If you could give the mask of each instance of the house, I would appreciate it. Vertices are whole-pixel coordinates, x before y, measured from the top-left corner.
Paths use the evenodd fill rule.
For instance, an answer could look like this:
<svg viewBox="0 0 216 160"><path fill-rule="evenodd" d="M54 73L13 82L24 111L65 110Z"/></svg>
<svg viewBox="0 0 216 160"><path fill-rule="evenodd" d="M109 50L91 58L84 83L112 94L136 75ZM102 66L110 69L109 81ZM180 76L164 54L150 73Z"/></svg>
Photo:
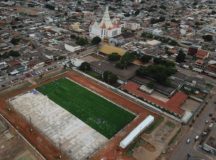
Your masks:
<svg viewBox="0 0 216 160"><path fill-rule="evenodd" d="M78 22L71 24L70 27L71 30L79 33L84 32L84 30L80 28L80 23Z"/></svg>
<svg viewBox="0 0 216 160"><path fill-rule="evenodd" d="M210 60L207 65L205 72L209 75L215 77L216 77L216 60Z"/></svg>
<svg viewBox="0 0 216 160"><path fill-rule="evenodd" d="M195 56L197 57L195 58L202 59L203 59L203 60L209 57L209 52L204 50L198 50Z"/></svg>
<svg viewBox="0 0 216 160"><path fill-rule="evenodd" d="M216 73L216 60L210 60L208 63L208 70Z"/></svg>
<svg viewBox="0 0 216 160"><path fill-rule="evenodd" d="M195 61L195 66L201 69L205 68L204 67L204 61L201 59L199 59Z"/></svg>
<svg viewBox="0 0 216 160"><path fill-rule="evenodd" d="M3 70L8 67L7 63L3 61L4 62L0 62L0 70Z"/></svg>
<svg viewBox="0 0 216 160"><path fill-rule="evenodd" d="M74 52L82 49L81 46L73 46L66 44L64 44L65 49L70 52Z"/></svg>
<svg viewBox="0 0 216 160"><path fill-rule="evenodd" d="M195 56L198 50L198 48L196 47L189 47L188 50L188 55Z"/></svg>
<svg viewBox="0 0 216 160"><path fill-rule="evenodd" d="M142 26L138 23L132 22L124 22L124 27L128 29L132 30L136 31L134 30L139 30L141 27Z"/></svg>

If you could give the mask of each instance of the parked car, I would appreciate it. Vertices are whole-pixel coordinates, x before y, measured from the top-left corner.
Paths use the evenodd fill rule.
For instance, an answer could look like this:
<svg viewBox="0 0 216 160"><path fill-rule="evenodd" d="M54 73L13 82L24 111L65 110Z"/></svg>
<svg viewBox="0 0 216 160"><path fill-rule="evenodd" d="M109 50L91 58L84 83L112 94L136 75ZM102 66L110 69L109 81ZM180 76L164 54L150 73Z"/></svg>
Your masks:
<svg viewBox="0 0 216 160"><path fill-rule="evenodd" d="M199 138L198 134L196 137L195 135L195 140L196 142Z"/></svg>
<svg viewBox="0 0 216 160"><path fill-rule="evenodd" d="M191 141L189 137L186 141L186 142L188 145Z"/></svg>

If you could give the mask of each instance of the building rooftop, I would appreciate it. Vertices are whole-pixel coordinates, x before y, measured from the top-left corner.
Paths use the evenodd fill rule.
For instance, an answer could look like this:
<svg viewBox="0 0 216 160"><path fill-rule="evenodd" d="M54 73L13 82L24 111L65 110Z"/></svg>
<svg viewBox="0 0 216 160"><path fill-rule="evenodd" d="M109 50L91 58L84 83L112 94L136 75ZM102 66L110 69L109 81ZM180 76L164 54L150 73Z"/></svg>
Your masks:
<svg viewBox="0 0 216 160"><path fill-rule="evenodd" d="M182 92L178 92L173 96L166 102L160 101L162 100L157 99L146 93L140 90L140 85L134 82L130 81L127 82L127 83L121 86L122 91L123 90L127 90L129 93L138 97L144 98L146 100L153 103L178 115L183 116L184 112L184 111L181 107L182 105L188 97L187 95Z"/></svg>

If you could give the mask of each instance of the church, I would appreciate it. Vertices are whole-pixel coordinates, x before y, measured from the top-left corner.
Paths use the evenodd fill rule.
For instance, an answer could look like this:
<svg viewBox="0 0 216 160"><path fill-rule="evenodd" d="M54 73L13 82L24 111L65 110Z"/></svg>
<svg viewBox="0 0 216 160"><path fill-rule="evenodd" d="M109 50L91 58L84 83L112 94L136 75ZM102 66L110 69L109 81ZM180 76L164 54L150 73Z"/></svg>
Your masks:
<svg viewBox="0 0 216 160"><path fill-rule="evenodd" d="M122 28L120 24L115 20L111 21L108 8L107 6L106 9L102 19L100 23L99 24L96 20L93 25L91 25L89 29L90 37L93 38L97 36L101 38L102 39L107 38L111 38L117 36L121 34L121 28Z"/></svg>

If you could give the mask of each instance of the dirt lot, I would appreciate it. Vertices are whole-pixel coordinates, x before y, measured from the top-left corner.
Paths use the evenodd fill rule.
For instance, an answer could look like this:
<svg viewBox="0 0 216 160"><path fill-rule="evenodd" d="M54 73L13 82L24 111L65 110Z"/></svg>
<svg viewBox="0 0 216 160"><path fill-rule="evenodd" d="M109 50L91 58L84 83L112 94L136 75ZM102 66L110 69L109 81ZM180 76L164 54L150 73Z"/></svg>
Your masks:
<svg viewBox="0 0 216 160"><path fill-rule="evenodd" d="M4 120L0 118L0 160L43 160L43 158L31 148L27 142L15 132L15 130L7 125Z"/></svg>
<svg viewBox="0 0 216 160"><path fill-rule="evenodd" d="M154 160L158 158L163 151L165 151L171 140L176 134L179 128L180 127L178 123L167 119L165 117L165 120L156 128L155 128L151 134L143 133L140 138L135 143L133 148L129 148L131 149L127 152L129 153L137 160Z"/></svg>

